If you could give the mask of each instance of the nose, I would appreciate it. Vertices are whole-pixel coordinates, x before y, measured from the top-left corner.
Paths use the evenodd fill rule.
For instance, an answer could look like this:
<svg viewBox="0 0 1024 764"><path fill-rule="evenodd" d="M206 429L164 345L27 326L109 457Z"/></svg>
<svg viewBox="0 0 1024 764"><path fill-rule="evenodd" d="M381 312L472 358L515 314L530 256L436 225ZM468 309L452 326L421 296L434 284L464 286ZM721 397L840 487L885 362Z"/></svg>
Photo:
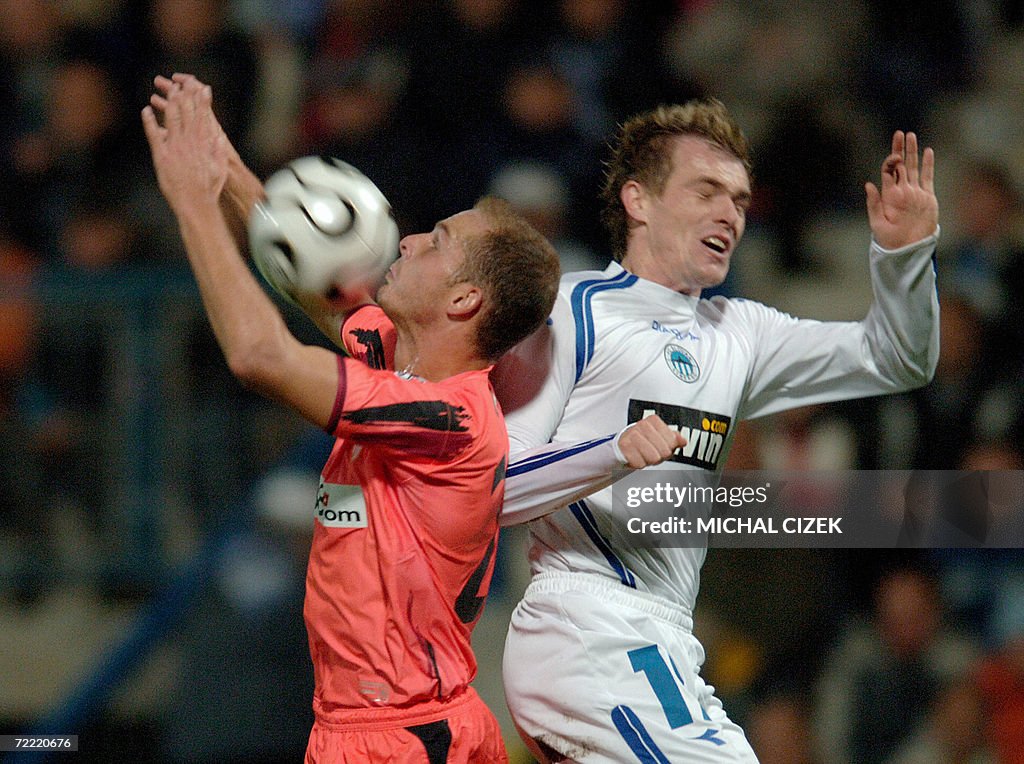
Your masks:
<svg viewBox="0 0 1024 764"><path fill-rule="evenodd" d="M420 233L418 234L411 234L401 238L399 246L400 256L407 258L417 253L430 243L431 233Z"/></svg>
<svg viewBox="0 0 1024 764"><path fill-rule="evenodd" d="M733 199L723 193L718 199L718 203L715 209L715 222L725 226L731 231L734 238L738 238L742 232L744 222L744 218Z"/></svg>
<svg viewBox="0 0 1024 764"><path fill-rule="evenodd" d="M716 219L720 222L727 224L730 227L734 229L739 219L739 214L735 202L726 194L722 194L717 197L718 201L716 209Z"/></svg>
<svg viewBox="0 0 1024 764"><path fill-rule="evenodd" d="M400 257L408 257L412 252L415 242L416 235L407 235L400 240L399 247Z"/></svg>

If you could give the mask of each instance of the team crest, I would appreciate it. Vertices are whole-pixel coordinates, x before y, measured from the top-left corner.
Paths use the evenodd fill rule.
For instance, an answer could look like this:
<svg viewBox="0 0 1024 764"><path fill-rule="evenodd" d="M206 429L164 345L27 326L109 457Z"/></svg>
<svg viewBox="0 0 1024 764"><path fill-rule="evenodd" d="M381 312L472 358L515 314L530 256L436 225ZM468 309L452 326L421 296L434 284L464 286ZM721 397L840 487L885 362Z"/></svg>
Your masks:
<svg viewBox="0 0 1024 764"><path fill-rule="evenodd" d="M696 382L700 375L699 366L692 354L683 347L673 344L668 344L664 350L664 357L667 364L674 375L683 381L689 383Z"/></svg>

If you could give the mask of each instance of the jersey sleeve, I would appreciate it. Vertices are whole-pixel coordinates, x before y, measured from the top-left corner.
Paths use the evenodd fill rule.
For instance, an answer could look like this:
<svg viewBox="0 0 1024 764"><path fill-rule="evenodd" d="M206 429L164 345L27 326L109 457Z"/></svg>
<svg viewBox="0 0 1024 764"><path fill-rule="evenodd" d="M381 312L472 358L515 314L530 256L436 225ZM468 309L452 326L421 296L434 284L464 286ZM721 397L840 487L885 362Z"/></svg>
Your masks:
<svg viewBox="0 0 1024 764"><path fill-rule="evenodd" d="M514 456L523 451L548 443L560 423L567 400L574 384L575 325L568 300L560 293L547 323L503 356L492 371L491 380L505 416L510 442L510 453Z"/></svg>
<svg viewBox="0 0 1024 764"><path fill-rule="evenodd" d="M870 252L870 267L874 298L866 318L859 322L826 322L797 319L757 303L732 301L729 309L735 311L744 324L753 358L740 411L741 418L754 418L802 405L904 391L926 384L934 374L939 348L939 311L933 257L939 231L935 235L898 250L885 250L872 240Z"/></svg>
<svg viewBox="0 0 1024 764"><path fill-rule="evenodd" d="M617 445L620 432L580 443L570 444L550 443L513 455L506 473L506 485L500 522L503 527L531 521L608 486L628 473L623 456Z"/></svg>
<svg viewBox="0 0 1024 764"><path fill-rule="evenodd" d="M339 383L333 411L326 429L332 435L363 445L390 450L401 456L429 457L439 461L447 461L462 453L474 440L476 430L466 403L451 389L413 379L404 379L389 371L372 369L362 362L338 356Z"/></svg>
<svg viewBox="0 0 1024 764"><path fill-rule="evenodd" d="M394 325L379 306L367 304L357 309L347 317L340 330L340 336L337 340L350 356L375 369L393 369L396 338Z"/></svg>
<svg viewBox="0 0 1024 764"><path fill-rule="evenodd" d="M566 403L574 385L576 328L568 300L560 293L551 317L547 324L506 354L496 366L490 377L504 411L510 444L510 464L506 474L505 495L501 519L502 525L512 525L532 520L606 486L615 480L624 464L616 433L582 443L556 444L549 442L561 420Z"/></svg>

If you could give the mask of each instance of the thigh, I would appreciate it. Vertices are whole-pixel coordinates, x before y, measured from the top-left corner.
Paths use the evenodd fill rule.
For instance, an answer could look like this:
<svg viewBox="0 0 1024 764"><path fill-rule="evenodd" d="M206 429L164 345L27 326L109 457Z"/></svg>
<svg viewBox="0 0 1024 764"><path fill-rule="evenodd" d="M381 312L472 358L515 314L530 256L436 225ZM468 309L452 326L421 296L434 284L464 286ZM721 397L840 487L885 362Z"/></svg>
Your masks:
<svg viewBox="0 0 1024 764"><path fill-rule="evenodd" d="M509 709L521 735L541 761L570 761L591 764L634 762L661 764L668 762L757 762L741 729L730 720L708 686L698 676L700 648L691 635L642 613L630 613L616 607L603 607L598 599L574 594L544 595L523 603L513 615L506 646L503 673Z"/></svg>

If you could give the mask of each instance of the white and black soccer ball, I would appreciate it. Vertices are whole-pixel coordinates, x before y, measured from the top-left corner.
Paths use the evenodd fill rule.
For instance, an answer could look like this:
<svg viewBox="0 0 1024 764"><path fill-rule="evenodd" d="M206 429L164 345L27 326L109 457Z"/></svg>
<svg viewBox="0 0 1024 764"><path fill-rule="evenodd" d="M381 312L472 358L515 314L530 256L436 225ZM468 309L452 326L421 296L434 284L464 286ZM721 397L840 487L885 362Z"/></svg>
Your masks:
<svg viewBox="0 0 1024 764"><path fill-rule="evenodd" d="M390 203L371 180L356 168L338 159L307 156L293 161L272 175L264 185L266 198L255 205L248 222L248 237L253 260L263 277L280 295L297 304L300 294L326 296L333 287L363 284L370 286L378 282L397 254L399 234Z"/></svg>

